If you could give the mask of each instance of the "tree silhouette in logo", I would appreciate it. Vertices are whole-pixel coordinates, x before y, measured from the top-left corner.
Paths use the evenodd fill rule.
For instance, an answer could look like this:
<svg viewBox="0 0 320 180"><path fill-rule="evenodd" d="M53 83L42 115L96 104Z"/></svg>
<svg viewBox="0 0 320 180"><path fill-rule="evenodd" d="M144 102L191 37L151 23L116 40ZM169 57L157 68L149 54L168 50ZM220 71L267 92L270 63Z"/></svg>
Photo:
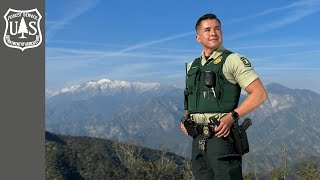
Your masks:
<svg viewBox="0 0 320 180"><path fill-rule="evenodd" d="M24 33L28 33L28 31L26 23L23 17L22 18L20 22L18 33L22 33L21 37L18 38L26 38L24 35Z"/></svg>

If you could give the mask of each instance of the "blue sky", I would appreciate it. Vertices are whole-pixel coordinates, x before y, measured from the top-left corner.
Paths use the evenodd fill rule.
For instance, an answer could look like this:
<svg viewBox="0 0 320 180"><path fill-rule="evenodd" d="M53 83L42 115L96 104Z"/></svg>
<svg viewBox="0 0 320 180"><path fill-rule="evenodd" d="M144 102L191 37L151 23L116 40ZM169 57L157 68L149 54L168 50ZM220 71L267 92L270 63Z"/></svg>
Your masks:
<svg viewBox="0 0 320 180"><path fill-rule="evenodd" d="M259 1L253 0L233 1L229 0L221 1L207 0L197 1L193 0L177 1L163 0L159 1L141 0L132 1L100 0L60 0L52 1L46 0L46 89L57 89L90 80L98 80L104 78L115 80L150 82L184 85L184 63L190 61L199 56L202 50L201 46L195 39L194 25L199 17L207 13L215 13L221 21L225 47L230 50L244 55L250 60L265 85L274 82L282 84L292 88L309 89L320 93L320 84L318 79L320 75L320 0L280 1Z"/></svg>

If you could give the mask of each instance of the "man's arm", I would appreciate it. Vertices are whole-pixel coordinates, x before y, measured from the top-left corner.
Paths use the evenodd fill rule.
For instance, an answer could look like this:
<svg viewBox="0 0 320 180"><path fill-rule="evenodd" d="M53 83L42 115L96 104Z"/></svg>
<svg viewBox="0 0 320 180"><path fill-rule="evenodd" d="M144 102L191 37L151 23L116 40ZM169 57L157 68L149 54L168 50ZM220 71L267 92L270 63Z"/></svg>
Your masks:
<svg viewBox="0 0 320 180"><path fill-rule="evenodd" d="M239 115L241 117L251 112L263 103L267 98L267 94L264 87L261 82L259 78L257 78L245 88L245 91L249 94L246 98L235 110ZM215 128L216 134L216 136L221 137L226 137L229 135L231 127L234 122L234 120L232 117L231 113L228 113L228 114L221 118L220 122L221 121L219 126Z"/></svg>
<svg viewBox="0 0 320 180"><path fill-rule="evenodd" d="M240 117L244 116L251 112L263 103L267 98L267 94L264 87L261 82L259 78L258 78L252 82L245 90L249 95L242 103L242 104L235 109L236 112L238 112Z"/></svg>

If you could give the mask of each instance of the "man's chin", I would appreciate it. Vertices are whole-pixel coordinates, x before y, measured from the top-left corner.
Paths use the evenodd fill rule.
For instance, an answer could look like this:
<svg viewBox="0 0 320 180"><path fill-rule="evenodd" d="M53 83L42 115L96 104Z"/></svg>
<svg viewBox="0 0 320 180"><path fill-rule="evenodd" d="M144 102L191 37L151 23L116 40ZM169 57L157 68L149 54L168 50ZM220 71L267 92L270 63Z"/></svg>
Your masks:
<svg viewBox="0 0 320 180"><path fill-rule="evenodd" d="M220 46L221 45L217 45L213 46L210 46L210 49L214 49L215 50L219 48Z"/></svg>
<svg viewBox="0 0 320 180"><path fill-rule="evenodd" d="M218 43L212 43L209 45L211 48L215 48L219 47L222 43L218 42L220 43L216 42Z"/></svg>

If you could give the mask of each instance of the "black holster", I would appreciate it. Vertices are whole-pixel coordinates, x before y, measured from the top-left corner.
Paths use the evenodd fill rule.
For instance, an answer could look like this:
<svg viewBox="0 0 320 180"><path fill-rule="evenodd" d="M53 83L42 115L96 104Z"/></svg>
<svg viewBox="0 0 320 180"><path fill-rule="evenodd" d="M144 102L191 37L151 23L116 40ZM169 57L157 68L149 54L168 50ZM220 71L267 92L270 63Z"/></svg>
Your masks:
<svg viewBox="0 0 320 180"><path fill-rule="evenodd" d="M249 152L249 145L247 135L245 131L236 123L234 123L231 129L231 136L234 141L234 145L236 150L238 154L243 155Z"/></svg>
<svg viewBox="0 0 320 180"><path fill-rule="evenodd" d="M188 119L183 122L183 123L187 131L189 136L194 137L198 135L197 127L195 122L189 119Z"/></svg>

